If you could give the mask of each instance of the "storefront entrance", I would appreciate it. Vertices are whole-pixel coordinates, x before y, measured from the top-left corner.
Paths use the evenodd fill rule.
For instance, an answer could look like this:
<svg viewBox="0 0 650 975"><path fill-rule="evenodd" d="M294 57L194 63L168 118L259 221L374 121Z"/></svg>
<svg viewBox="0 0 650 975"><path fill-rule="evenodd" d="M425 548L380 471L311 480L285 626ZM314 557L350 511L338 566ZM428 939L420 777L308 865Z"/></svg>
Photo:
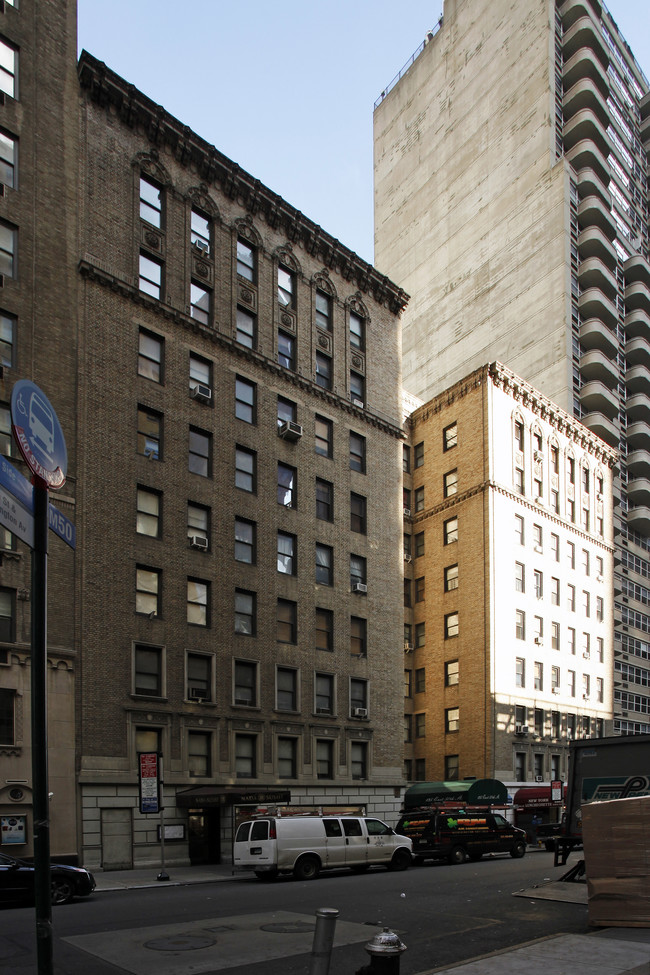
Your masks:
<svg viewBox="0 0 650 975"><path fill-rule="evenodd" d="M217 808L201 808L188 810L188 836L190 861L192 865L203 864L217 864L221 862L221 844L220 839L221 821L221 809Z"/></svg>

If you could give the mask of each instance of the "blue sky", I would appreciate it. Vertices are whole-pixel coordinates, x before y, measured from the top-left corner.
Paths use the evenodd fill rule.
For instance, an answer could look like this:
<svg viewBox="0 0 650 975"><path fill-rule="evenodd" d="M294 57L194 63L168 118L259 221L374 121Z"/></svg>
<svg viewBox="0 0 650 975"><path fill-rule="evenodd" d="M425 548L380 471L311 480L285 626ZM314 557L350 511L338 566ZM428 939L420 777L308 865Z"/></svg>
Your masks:
<svg viewBox="0 0 650 975"><path fill-rule="evenodd" d="M79 49L85 48L216 147L368 261L373 261L372 114L375 99L410 57L442 13L442 0L331 0L325 5L302 0L285 0L280 7L266 0L237 3L227 0L113 0L78 0ZM607 6L645 73L650 78L650 0L609 0Z"/></svg>

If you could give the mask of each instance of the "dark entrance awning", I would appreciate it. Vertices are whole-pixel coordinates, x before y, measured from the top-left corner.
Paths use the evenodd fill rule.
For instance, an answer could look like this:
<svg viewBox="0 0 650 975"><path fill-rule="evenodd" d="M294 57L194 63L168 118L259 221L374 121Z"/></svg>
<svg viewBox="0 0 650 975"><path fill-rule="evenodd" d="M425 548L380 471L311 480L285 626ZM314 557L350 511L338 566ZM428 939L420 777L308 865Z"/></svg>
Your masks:
<svg viewBox="0 0 650 975"><path fill-rule="evenodd" d="M518 789L513 798L513 804L516 807L531 808L546 808L562 805L562 801L554 801L551 797L551 786L542 786L540 787L522 788ZM562 796L566 798L566 785L563 785Z"/></svg>
<svg viewBox="0 0 650 975"><path fill-rule="evenodd" d="M404 798L404 808L408 810L418 807L440 804L446 802L456 802L468 805L507 805L507 790L505 785L498 780L490 779L480 779L476 780L446 781L440 782L418 783L407 789Z"/></svg>
<svg viewBox="0 0 650 975"><path fill-rule="evenodd" d="M176 793L176 805L180 808L199 808L219 806L246 805L257 805L270 803L283 804L291 802L291 794L289 790L285 790L258 788L247 790L234 786L202 786L188 789Z"/></svg>

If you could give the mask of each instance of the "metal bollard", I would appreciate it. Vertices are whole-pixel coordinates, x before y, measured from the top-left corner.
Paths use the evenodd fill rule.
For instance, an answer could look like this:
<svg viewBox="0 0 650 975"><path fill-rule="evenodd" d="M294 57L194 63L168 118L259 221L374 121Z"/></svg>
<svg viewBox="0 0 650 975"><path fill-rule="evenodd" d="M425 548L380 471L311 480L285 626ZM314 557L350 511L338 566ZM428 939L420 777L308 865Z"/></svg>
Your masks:
<svg viewBox="0 0 650 975"><path fill-rule="evenodd" d="M326 908L319 908L316 913L316 924L313 941L310 966L310 975L328 975L329 970L336 923L339 913L338 909Z"/></svg>
<svg viewBox="0 0 650 975"><path fill-rule="evenodd" d="M357 971L356 975L399 975L401 953L405 951L407 947L394 932L385 927L383 932L379 933L368 943L364 946L370 957L369 965L364 966Z"/></svg>

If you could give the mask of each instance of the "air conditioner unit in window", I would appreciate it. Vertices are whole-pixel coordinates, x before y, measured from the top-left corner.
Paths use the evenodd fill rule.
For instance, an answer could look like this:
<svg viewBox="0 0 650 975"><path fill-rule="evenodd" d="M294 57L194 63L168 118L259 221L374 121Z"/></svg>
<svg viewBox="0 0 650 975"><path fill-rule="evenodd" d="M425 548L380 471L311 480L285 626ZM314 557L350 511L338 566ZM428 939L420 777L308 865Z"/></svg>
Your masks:
<svg viewBox="0 0 650 975"><path fill-rule="evenodd" d="M557 695L561 694L559 693L561 692L559 687L552 687L552 693Z"/></svg>
<svg viewBox="0 0 650 975"><path fill-rule="evenodd" d="M540 496L539 496L535 498L535 502L539 505L543 505L544 502L542 497Z"/></svg>
<svg viewBox="0 0 650 975"><path fill-rule="evenodd" d="M252 703L249 699L235 698L234 702L236 706L237 705L243 705L250 706Z"/></svg>
<svg viewBox="0 0 650 975"><path fill-rule="evenodd" d="M207 256L209 252L209 245L206 241L202 240L195 240L193 243L194 248L198 251L204 256Z"/></svg>
<svg viewBox="0 0 650 975"><path fill-rule="evenodd" d="M206 692L204 689L196 687L188 687L188 699L198 701L202 701L206 700Z"/></svg>
<svg viewBox="0 0 650 975"><path fill-rule="evenodd" d="M356 582L352 586L352 592L363 594L366 594L368 590L367 584Z"/></svg>
<svg viewBox="0 0 650 975"><path fill-rule="evenodd" d="M590 695L586 693L582 695L583 699L583 700L588 701L590 697Z"/></svg>
<svg viewBox="0 0 650 975"><path fill-rule="evenodd" d="M352 401L353 405L363 408L364 404L364 402L363 401L353 397Z"/></svg>
<svg viewBox="0 0 650 975"><path fill-rule="evenodd" d="M515 734L520 735L527 735L529 732L529 727L526 725L516 725L515 730Z"/></svg>
<svg viewBox="0 0 650 975"><path fill-rule="evenodd" d="M410 517L411 515L411 509L406 507L404 507L403 510L403 515L406 517Z"/></svg>
<svg viewBox="0 0 650 975"><path fill-rule="evenodd" d="M198 535L189 536L190 546L201 550L208 550L208 540L206 537Z"/></svg>
<svg viewBox="0 0 650 975"><path fill-rule="evenodd" d="M301 438L303 434L303 429L301 425L293 421L283 421L278 428L278 436L290 442L295 442Z"/></svg>
<svg viewBox="0 0 650 975"><path fill-rule="evenodd" d="M540 450L535 450L534 453L534 459L537 461L541 461L543 458L543 454Z"/></svg>
<svg viewBox="0 0 650 975"><path fill-rule="evenodd" d="M541 775L536 775L535 777L535 781L538 782L542 782L543 780L543 776Z"/></svg>
<svg viewBox="0 0 650 975"><path fill-rule="evenodd" d="M412 561L412 556L407 554L405 554L404 557L404 561L408 564L410 564Z"/></svg>
<svg viewBox="0 0 650 975"><path fill-rule="evenodd" d="M586 659L590 659L590 651L586 650L583 653L583 658Z"/></svg>
<svg viewBox="0 0 650 975"><path fill-rule="evenodd" d="M543 643L543 641L542 637L538 636L537 635L534 639L535 644L540 645L544 644Z"/></svg>
<svg viewBox="0 0 650 975"><path fill-rule="evenodd" d="M331 714L331 709L326 707L317 707L316 710L316 714L321 715L327 714L327 715Z"/></svg>
<svg viewBox="0 0 650 975"><path fill-rule="evenodd" d="M413 644L409 642L405 642L404 645L404 652L408 653L412 651L413 649Z"/></svg>
<svg viewBox="0 0 650 975"><path fill-rule="evenodd" d="M367 718L368 714L368 710L365 708L357 707L353 709L353 716L363 718Z"/></svg>
<svg viewBox="0 0 650 975"><path fill-rule="evenodd" d="M211 387L206 384L197 383L190 388L190 394L191 398L196 399L203 402L210 403L212 398L212 392Z"/></svg>

